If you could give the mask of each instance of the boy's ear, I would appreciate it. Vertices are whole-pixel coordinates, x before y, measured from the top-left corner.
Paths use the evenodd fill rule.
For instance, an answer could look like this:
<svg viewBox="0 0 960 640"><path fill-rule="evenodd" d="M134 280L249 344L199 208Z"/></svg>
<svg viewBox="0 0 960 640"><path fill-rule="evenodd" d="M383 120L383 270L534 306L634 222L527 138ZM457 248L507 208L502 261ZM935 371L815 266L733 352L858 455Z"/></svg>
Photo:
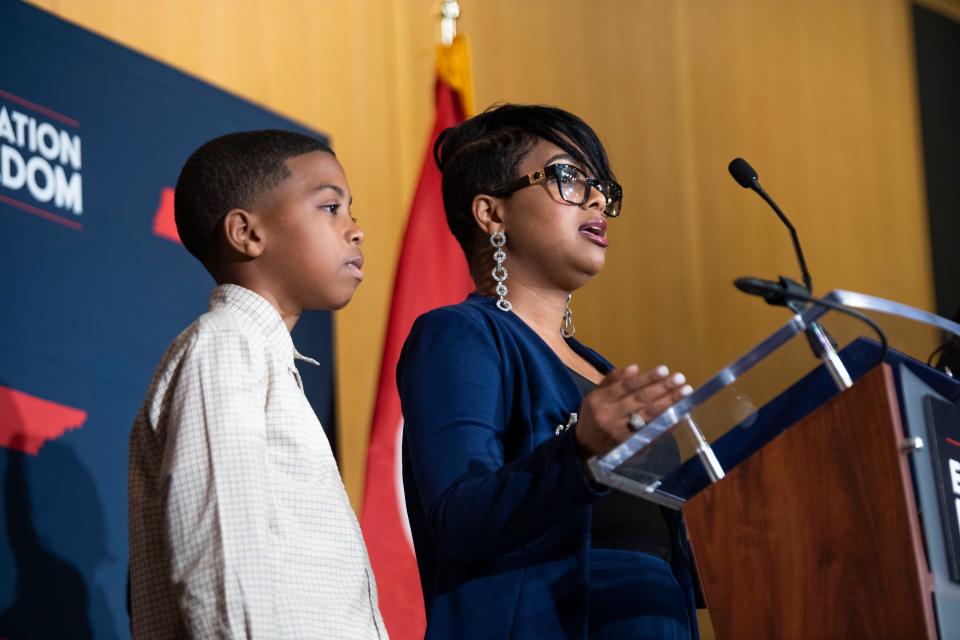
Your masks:
<svg viewBox="0 0 960 640"><path fill-rule="evenodd" d="M257 216L243 209L232 209L226 216L223 222L223 228L226 240L230 247L239 253L252 258L256 258L263 254L264 245L263 229Z"/></svg>
<svg viewBox="0 0 960 640"><path fill-rule="evenodd" d="M497 231L502 231L504 224L502 213L501 199L496 197L484 194L479 194L472 200L472 214L478 226L483 230L486 235L492 234Z"/></svg>

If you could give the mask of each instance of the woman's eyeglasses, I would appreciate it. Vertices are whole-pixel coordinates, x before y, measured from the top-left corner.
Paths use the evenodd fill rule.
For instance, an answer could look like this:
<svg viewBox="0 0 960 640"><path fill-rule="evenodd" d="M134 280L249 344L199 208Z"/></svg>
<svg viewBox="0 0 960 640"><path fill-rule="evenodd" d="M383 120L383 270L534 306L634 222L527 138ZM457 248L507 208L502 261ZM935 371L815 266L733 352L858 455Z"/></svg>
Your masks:
<svg viewBox="0 0 960 640"><path fill-rule="evenodd" d="M526 187L538 184L550 179L556 180L561 198L566 202L580 207L589 200L591 187L605 197L605 204L603 214L609 217L617 217L620 213L622 201L622 187L616 182L591 178L578 168L572 165L561 163L555 163L521 177L498 190L498 195L506 196Z"/></svg>

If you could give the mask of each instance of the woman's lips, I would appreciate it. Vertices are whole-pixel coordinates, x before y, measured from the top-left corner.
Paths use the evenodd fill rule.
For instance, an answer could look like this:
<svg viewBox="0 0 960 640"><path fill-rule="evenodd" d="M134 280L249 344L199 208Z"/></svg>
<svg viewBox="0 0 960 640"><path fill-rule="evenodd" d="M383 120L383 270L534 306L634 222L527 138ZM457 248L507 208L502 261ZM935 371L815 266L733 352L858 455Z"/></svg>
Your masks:
<svg viewBox="0 0 960 640"><path fill-rule="evenodd" d="M592 242L604 248L608 246L609 242L605 236L607 228L606 222L602 219L597 218L589 221L580 226L579 231L582 235Z"/></svg>

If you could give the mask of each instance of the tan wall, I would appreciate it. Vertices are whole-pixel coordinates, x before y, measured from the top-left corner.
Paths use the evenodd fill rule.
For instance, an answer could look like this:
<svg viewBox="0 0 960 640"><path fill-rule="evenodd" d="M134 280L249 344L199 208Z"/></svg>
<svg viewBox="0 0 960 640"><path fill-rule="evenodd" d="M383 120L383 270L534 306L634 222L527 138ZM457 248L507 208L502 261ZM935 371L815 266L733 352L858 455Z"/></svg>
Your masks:
<svg viewBox="0 0 960 640"><path fill-rule="evenodd" d="M606 271L574 299L578 335L618 362L667 363L687 371L696 383L783 321L785 315L735 292L730 283L737 275L797 274L787 233L759 200L729 179L725 164L736 155L747 157L801 232L818 291L842 286L932 309L932 285L925 216L909 3L903 0L464 0L461 28L472 37L478 107L497 101L543 102L567 107L593 123L606 142L625 193L625 214L611 225L612 244ZM431 0L206 0L35 0L36 5L330 134L355 191L356 212L367 232L368 276L350 307L336 318L341 460L350 499L359 507L367 435L397 249L431 119L432 66L436 3Z"/></svg>

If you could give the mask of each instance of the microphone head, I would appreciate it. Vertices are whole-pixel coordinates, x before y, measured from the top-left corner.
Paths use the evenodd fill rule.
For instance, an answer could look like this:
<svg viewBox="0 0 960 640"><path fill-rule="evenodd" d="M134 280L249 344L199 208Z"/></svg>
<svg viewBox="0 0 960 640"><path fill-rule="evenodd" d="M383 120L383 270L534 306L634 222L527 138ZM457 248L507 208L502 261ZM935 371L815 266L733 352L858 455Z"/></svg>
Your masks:
<svg viewBox="0 0 960 640"><path fill-rule="evenodd" d="M733 282L737 288L745 293L763 298L768 304L775 305L786 305L790 299L789 292L788 280L781 277L781 281L777 282L751 277L742 277L737 279ZM796 285L801 289L800 285Z"/></svg>
<svg viewBox="0 0 960 640"><path fill-rule="evenodd" d="M761 297L765 297L773 293L782 291L782 288L777 283L753 277L740 277L735 280L734 284L736 288L745 293Z"/></svg>
<svg viewBox="0 0 960 640"><path fill-rule="evenodd" d="M757 174L747 161L742 158L738 157L729 163L728 168L730 173L740 186L750 189L754 187L758 179Z"/></svg>

